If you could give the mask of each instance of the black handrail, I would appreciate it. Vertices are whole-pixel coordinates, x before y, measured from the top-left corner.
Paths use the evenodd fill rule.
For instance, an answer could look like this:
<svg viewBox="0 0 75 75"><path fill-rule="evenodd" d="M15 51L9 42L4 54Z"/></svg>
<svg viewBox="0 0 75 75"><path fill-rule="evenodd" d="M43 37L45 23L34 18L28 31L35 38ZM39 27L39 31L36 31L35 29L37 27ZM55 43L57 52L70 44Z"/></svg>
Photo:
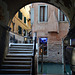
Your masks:
<svg viewBox="0 0 75 75"><path fill-rule="evenodd" d="M36 72L35 65L35 61L36 49L36 42L37 38L35 34L34 45L34 50L32 58L32 75L33 75L37 74L34 72Z"/></svg>

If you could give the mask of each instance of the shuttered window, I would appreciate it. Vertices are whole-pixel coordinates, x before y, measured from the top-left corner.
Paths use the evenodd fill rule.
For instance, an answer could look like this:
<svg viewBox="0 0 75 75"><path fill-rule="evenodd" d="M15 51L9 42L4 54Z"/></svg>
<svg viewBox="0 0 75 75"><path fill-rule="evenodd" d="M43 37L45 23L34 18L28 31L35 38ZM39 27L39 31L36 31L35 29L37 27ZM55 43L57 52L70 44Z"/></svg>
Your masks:
<svg viewBox="0 0 75 75"><path fill-rule="evenodd" d="M24 17L24 23L26 23L26 17Z"/></svg>
<svg viewBox="0 0 75 75"><path fill-rule="evenodd" d="M18 33L21 34L22 34L22 29L19 25L18 27Z"/></svg>
<svg viewBox="0 0 75 75"><path fill-rule="evenodd" d="M45 20L45 6L40 6L40 22L46 21Z"/></svg>
<svg viewBox="0 0 75 75"><path fill-rule="evenodd" d="M48 6L46 5L39 5L38 8L38 21L41 22L47 22L48 20Z"/></svg>
<svg viewBox="0 0 75 75"><path fill-rule="evenodd" d="M26 36L26 30L24 28L24 36Z"/></svg>
<svg viewBox="0 0 75 75"><path fill-rule="evenodd" d="M58 21L67 21L67 17L65 15L62 11L58 9Z"/></svg>
<svg viewBox="0 0 75 75"><path fill-rule="evenodd" d="M19 10L18 16L22 21L22 14Z"/></svg>

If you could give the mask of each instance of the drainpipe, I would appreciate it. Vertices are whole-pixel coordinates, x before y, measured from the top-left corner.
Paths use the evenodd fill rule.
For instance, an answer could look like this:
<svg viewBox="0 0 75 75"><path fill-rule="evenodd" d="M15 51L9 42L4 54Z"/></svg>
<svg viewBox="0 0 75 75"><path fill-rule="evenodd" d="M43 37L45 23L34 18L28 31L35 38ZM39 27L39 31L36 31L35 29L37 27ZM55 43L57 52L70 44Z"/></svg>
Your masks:
<svg viewBox="0 0 75 75"><path fill-rule="evenodd" d="M42 43L42 49L40 50L42 50L41 54L42 52L41 59L41 73L43 73L43 59L44 47L43 48L44 45Z"/></svg>

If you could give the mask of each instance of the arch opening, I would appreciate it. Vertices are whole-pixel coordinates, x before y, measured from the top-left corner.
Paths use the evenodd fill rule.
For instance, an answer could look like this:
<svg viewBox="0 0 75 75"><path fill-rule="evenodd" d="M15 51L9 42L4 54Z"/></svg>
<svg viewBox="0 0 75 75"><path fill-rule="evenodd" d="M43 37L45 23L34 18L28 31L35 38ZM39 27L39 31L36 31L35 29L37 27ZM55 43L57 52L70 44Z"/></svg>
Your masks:
<svg viewBox="0 0 75 75"><path fill-rule="evenodd" d="M74 10L74 1L68 0L70 1L60 0L62 1L56 0L53 1L53 0L48 1L50 0L45 1L45 0L38 1L40 0L35 1L37 0L26 1L28 0L21 0L23 1L19 0L15 0L17 1L13 0L13 2L9 0L8 1L6 0L1 0L0 2L3 2L1 3L3 4L0 3L1 7L0 8L2 12L0 12L1 13L0 17L1 15L0 20L2 21L1 24L1 32L6 33L4 34L3 34L1 33L1 39L3 37L3 40L0 41L4 43L2 44L5 46L1 47L0 46L1 49L0 50L2 50L1 53L2 51L1 56L3 56L3 54L2 54L5 49L7 49L8 45L6 47L5 43L6 45L6 42L8 42L7 38L8 39L7 35L8 37L7 33L8 35L8 31L6 30L9 30L8 27L10 25L12 17L14 16L17 11L18 10L25 5L29 4L30 3L39 2L43 2L51 4L57 7L65 12L65 13L68 17L70 21L71 27L70 25L71 28L70 29L74 28L73 29L73 31L71 29L70 31L70 37L68 35L69 39L65 40L67 42L65 43L69 42L69 40L71 37L72 31L74 35L75 30L74 32L74 29L75 25L74 26L75 20L74 22L75 18L73 17L75 17L74 13L75 15ZM51 35L48 36L52 35L53 36L58 33L59 34L58 30L57 33L55 30L54 33L52 30L47 33ZM59 50L57 53L58 54L60 54ZM19 29L21 30L20 26ZM8 26L5 25L9 24L8 25ZM73 37L71 38L75 38L75 37ZM0 58L1 60L3 59L1 58ZM51 33L53 32L54 34ZM5 37L2 36L4 35ZM2 16L2 20L1 18Z"/></svg>
<svg viewBox="0 0 75 75"><path fill-rule="evenodd" d="M51 40L53 40L52 37L54 38L55 41L56 41L54 37L59 37L61 34L59 35L59 32L58 29L55 29L55 28L52 30L51 31L48 31L48 35L47 35L47 32L45 36L42 36L40 35L38 36L38 38L37 38L39 42L39 38L44 38L47 37L48 38L48 41L50 41L51 42ZM56 22L55 24L53 23L54 25L57 23L58 24L57 22L59 21L57 21L55 14L53 11L51 15L52 15L51 17L53 16L54 19L53 19ZM61 22L59 22L61 25L60 25L60 28L62 27L63 29L65 25L64 25L64 23ZM61 54L61 51L58 51L56 53L58 57ZM42 3L40 4L40 3L33 3L35 5L35 4L43 5L43 4L46 5L45 3ZM51 43L51 44L49 44L49 42L48 42L48 46L52 44L54 47L57 43L56 44L53 44ZM56 59L57 62L59 62L60 60L62 61L62 59ZM51 22L52 21L50 17L50 20L48 20L48 22L50 21ZM51 5L51 8L56 8ZM60 46L60 43L58 43L58 46ZM33 33L37 32L38 33L36 30ZM48 54L48 51L45 53ZM41 28L41 24L39 23ZM46 30L50 30L50 29L46 29ZM64 32L60 29L60 31ZM49 35L51 38L48 37ZM48 48L50 50L51 48ZM57 39L59 41L59 39ZM53 55L55 55L54 53ZM49 5L49 4L46 4ZM56 10L59 11L59 10ZM38 27L38 24L37 24ZM57 26L54 26L57 27ZM59 36L56 35L59 35ZM64 37L65 35L63 36ZM51 10L52 11L52 9ZM58 13L57 14L58 15ZM64 18L63 19L64 20ZM35 24L36 24L37 22ZM69 26L68 27L69 28ZM34 29L32 31L33 31ZM41 34L43 34L41 33ZM35 6L34 6L35 7ZM50 9L50 8L49 8ZM55 10L54 10L55 11ZM49 12L48 13L49 13ZM49 15L50 15L50 14ZM35 18L35 17L34 18ZM51 20L51 21L50 20ZM52 23L51 23L52 24ZM50 24L49 24L50 25ZM64 26L63 26L64 25ZM62 26L63 26L63 27ZM44 27L43 27L44 28ZM47 27L48 28L48 27ZM65 27L66 28L66 27ZM35 28L36 29L36 28ZM54 29L55 29L55 30ZM66 29L65 30L66 30ZM45 32L44 32L45 33ZM67 34L66 34L67 35ZM52 36L52 37L51 36ZM54 42L55 43L55 42ZM39 47L40 48L40 47ZM61 48L60 48L61 49ZM53 62L53 61L52 62Z"/></svg>

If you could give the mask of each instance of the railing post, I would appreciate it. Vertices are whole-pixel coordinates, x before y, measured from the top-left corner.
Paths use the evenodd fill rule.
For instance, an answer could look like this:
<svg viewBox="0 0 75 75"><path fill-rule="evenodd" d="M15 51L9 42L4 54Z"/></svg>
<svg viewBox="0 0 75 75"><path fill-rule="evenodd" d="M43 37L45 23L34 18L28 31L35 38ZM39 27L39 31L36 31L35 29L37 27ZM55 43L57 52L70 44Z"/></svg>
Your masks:
<svg viewBox="0 0 75 75"><path fill-rule="evenodd" d="M42 43L42 50L41 61L41 73L43 73L43 59L44 47L43 48L44 45Z"/></svg>
<svg viewBox="0 0 75 75"><path fill-rule="evenodd" d="M35 75L36 73L35 64L35 60L36 50L36 46L37 34L35 32L34 37L34 41L33 39L34 46L34 50L32 60L33 58L32 63L32 75Z"/></svg>

